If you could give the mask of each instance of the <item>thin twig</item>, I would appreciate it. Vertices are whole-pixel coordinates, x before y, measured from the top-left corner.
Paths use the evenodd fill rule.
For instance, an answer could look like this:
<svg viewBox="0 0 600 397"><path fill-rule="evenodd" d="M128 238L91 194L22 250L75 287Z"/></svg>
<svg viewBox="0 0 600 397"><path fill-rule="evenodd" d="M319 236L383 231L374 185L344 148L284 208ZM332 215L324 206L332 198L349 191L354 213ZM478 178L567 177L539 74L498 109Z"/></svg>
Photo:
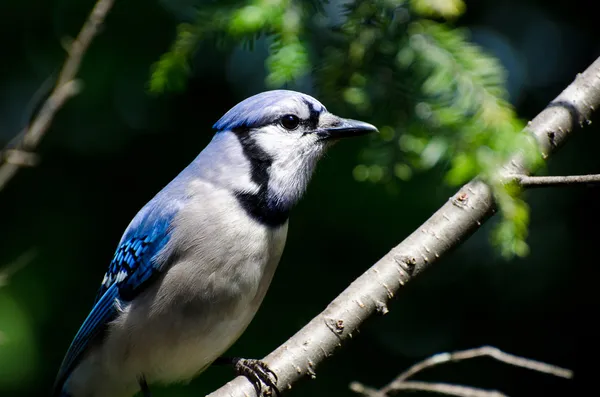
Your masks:
<svg viewBox="0 0 600 397"><path fill-rule="evenodd" d="M361 383L354 381L356 382L351 382L349 386L350 390L356 393L361 394L368 397L385 397L387 396L380 391L380 390L372 388Z"/></svg>
<svg viewBox="0 0 600 397"><path fill-rule="evenodd" d="M413 376L417 373L428 368L441 364L451 362L456 362L481 357L489 357L507 364L540 372L568 379L572 378L573 374L571 370L562 368L557 366L534 360L514 355L504 352L497 348L490 346L482 346L482 347L448 353L441 353L430 357L414 365L398 376L394 382L402 382Z"/></svg>
<svg viewBox="0 0 600 397"><path fill-rule="evenodd" d="M19 256L16 260L0 269L0 288L8 284L10 278L16 273L23 268L33 261L38 252L34 249L30 249Z"/></svg>
<svg viewBox="0 0 600 397"><path fill-rule="evenodd" d="M80 67L82 59L94 37L97 35L106 16L115 0L98 0L95 5L75 40L71 43L66 61L63 66L54 89L41 107L38 113L29 126L22 135L21 139L12 148L28 156L32 156L32 152L38 145L43 136L50 126L57 111L64 106L65 102L80 91L78 82L74 80ZM12 158L3 155L2 163L0 167L0 190L11 180L21 167L28 164L15 161L6 161Z"/></svg>
<svg viewBox="0 0 600 397"><path fill-rule="evenodd" d="M394 391L408 390L411 391L424 391L460 397L508 397L507 395L495 390L487 390L468 386L444 383L438 383L414 381L406 381L396 385Z"/></svg>
<svg viewBox="0 0 600 397"><path fill-rule="evenodd" d="M397 385L398 387L393 390L394 392L405 391L419 391L430 392L460 397L509 397L504 394L495 390L488 390L461 385L452 384L414 381L406 381ZM349 385L351 390L366 397L387 397L389 392L384 392L381 390L374 389L357 382L353 382Z"/></svg>
<svg viewBox="0 0 600 397"><path fill-rule="evenodd" d="M411 377L424 370L444 363L455 362L481 357L489 357L507 364L565 378L572 378L573 371L553 365L503 352L499 349L491 346L482 347L448 353L436 354L412 366L387 385L379 390L354 382L349 386L351 390L369 397L385 397L397 391L408 390L426 391L461 397L501 397L506 396L498 391L492 391L461 385L413 381L407 380Z"/></svg>
<svg viewBox="0 0 600 397"><path fill-rule="evenodd" d="M515 177L514 181L523 187L529 188L540 187L544 187L563 186L585 184L600 184L600 173L595 175L583 175L561 176L529 176L523 175Z"/></svg>

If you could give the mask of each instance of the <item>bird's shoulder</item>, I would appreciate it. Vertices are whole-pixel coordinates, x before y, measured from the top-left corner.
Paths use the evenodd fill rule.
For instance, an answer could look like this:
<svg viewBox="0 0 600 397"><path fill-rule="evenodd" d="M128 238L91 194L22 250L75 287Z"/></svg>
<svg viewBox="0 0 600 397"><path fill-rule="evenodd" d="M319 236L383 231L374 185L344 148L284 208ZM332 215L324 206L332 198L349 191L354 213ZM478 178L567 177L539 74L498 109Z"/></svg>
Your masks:
<svg viewBox="0 0 600 397"><path fill-rule="evenodd" d="M136 214L124 233L116 249L103 280L96 299L97 302L112 285L116 285L119 293L119 298L123 300L131 300L139 289L155 274L159 272L163 267L168 255L163 255L162 261L157 258L168 242L171 234L171 225L174 218L184 205L184 200L172 197L158 195L149 202Z"/></svg>

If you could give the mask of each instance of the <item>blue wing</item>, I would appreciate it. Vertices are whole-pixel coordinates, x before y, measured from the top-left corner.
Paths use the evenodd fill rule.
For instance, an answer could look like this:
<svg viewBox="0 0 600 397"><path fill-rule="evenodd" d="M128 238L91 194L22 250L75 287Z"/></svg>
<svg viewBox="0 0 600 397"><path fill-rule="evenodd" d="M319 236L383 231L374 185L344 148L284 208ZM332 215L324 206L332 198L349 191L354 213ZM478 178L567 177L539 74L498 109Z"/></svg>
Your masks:
<svg viewBox="0 0 600 397"><path fill-rule="evenodd" d="M114 318L115 310L114 303L118 296L118 290L116 285L112 285L105 293L95 304L93 308L76 335L67 352L59 370L56 380L55 387L55 394L60 393L63 384L75 365L76 365L83 352L88 345L103 329L105 325Z"/></svg>
<svg viewBox="0 0 600 397"><path fill-rule="evenodd" d="M147 280L158 270L156 266L151 263L151 259L164 245L166 237L160 232L147 235L135 235L126 240L118 247L100 288L97 294L95 302L99 302L106 292L113 285L117 285L119 292L119 297L126 301L132 300L136 293Z"/></svg>
<svg viewBox="0 0 600 397"><path fill-rule="evenodd" d="M126 232L114 255L97 295L93 308L76 335L64 359L58 374L54 392L59 393L62 386L82 356L87 347L95 341L105 330L107 324L115 318L117 311L116 303L131 301L144 287L153 276L160 274L162 267L162 263L158 263L153 259L164 247L169 239L169 233L170 223L177 207L172 201L167 207L168 211L161 216L157 216L150 211L140 211Z"/></svg>

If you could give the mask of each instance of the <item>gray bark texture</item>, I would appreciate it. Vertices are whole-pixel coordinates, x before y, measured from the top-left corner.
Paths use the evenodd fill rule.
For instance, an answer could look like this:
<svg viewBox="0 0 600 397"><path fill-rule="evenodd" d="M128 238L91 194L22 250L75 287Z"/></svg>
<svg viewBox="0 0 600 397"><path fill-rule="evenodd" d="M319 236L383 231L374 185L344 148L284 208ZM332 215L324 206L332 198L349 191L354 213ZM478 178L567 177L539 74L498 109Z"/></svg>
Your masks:
<svg viewBox="0 0 600 397"><path fill-rule="evenodd" d="M471 235L496 211L491 189L485 184L476 179L465 185L415 231L359 277L328 305L326 309L263 360L278 375L278 387L281 392L291 388L294 383L302 377L315 375L316 366L350 338L364 321L376 312L384 314L388 311L387 303L401 287ZM526 127L539 142L545 159L563 144L576 128L585 124L596 107L600 106L600 57L585 72L578 74L575 80L533 120ZM244 377L240 376L208 395L212 397L257 397L256 392L252 384ZM527 174L524 163L518 152L500 171L509 178Z"/></svg>
<svg viewBox="0 0 600 397"><path fill-rule="evenodd" d="M552 187L570 185L584 185L582 184L591 185L600 183L600 173L595 175L582 175L560 176L531 176L523 175L516 178L516 182L522 187L528 188L541 187Z"/></svg>

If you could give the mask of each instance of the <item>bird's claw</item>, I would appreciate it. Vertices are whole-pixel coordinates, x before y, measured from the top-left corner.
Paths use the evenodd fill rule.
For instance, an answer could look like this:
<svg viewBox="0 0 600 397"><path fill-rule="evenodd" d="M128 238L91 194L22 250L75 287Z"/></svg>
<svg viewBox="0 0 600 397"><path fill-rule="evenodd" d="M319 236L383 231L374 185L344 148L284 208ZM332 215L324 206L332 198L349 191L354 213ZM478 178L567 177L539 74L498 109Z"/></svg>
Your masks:
<svg viewBox="0 0 600 397"><path fill-rule="evenodd" d="M263 389L263 385L267 385L267 388L262 395L269 396L273 395L278 397L280 393L277 387L277 383L278 379L276 374L269 368L267 364L260 360L239 358L235 360L234 364L236 372L240 375L246 376L253 384L258 395L260 395Z"/></svg>

